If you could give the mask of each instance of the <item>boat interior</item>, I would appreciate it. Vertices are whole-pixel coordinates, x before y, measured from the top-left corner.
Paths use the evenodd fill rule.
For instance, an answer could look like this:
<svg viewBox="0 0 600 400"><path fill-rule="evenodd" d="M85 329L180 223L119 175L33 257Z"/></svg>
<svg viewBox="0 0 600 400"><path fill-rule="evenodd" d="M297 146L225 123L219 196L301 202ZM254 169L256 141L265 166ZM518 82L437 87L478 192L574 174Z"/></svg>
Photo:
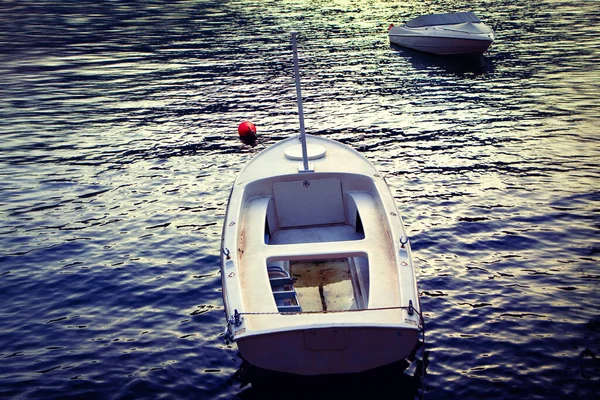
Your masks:
<svg viewBox="0 0 600 400"><path fill-rule="evenodd" d="M245 202L246 206L241 248L252 249L251 254L262 254L262 257L253 258L253 266L243 269L248 272L259 268L264 272L254 275L268 279L272 307L281 313L341 311L366 309L376 303L382 303L375 298L382 296L370 293L373 277L386 276L389 283L383 286L394 285L396 274L387 229L380 229L388 224L382 213L380 200L373 190L363 190L369 186L348 184L338 177L274 182L267 196L254 197ZM261 293L252 293L248 298L255 299L253 309L266 299ZM391 293L396 293L397 288L389 286ZM377 279L378 285L382 284L383 279ZM256 229L265 229L260 234Z"/></svg>

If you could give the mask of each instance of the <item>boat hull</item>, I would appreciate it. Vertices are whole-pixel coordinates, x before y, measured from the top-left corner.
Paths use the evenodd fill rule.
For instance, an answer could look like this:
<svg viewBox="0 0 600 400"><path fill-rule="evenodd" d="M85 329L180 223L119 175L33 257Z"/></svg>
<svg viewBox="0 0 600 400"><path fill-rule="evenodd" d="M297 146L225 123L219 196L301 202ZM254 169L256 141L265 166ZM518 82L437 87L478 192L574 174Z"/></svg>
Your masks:
<svg viewBox="0 0 600 400"><path fill-rule="evenodd" d="M426 38L415 36L394 35L390 37L391 43L418 51L441 55L448 55L471 54L482 55L492 44L492 40L474 40L455 38L431 37Z"/></svg>
<svg viewBox="0 0 600 400"><path fill-rule="evenodd" d="M301 375L316 375L357 373L393 363L408 356L414 349L418 338L418 329L380 328L354 327L356 328L332 328L308 329L251 336L238 340L238 347L245 360L251 364L264 369Z"/></svg>
<svg viewBox="0 0 600 400"><path fill-rule="evenodd" d="M470 23L457 26L411 28L404 26L398 27L394 27L389 30L389 37L390 43L419 51L440 55L466 55L470 54L481 55L486 52L494 41L494 35L492 30L483 24L474 24Z"/></svg>

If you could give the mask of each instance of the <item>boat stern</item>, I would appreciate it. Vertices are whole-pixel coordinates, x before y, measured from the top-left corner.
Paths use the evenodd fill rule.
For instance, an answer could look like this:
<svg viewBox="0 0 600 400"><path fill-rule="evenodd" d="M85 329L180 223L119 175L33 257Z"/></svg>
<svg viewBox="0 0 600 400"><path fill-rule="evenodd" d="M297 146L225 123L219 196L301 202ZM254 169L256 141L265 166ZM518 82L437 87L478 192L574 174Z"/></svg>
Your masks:
<svg viewBox="0 0 600 400"><path fill-rule="evenodd" d="M237 340L238 347L245 360L251 364L264 369L302 375L317 375L357 373L393 363L410 355L418 344L418 331L416 327L340 327L312 328L243 337Z"/></svg>

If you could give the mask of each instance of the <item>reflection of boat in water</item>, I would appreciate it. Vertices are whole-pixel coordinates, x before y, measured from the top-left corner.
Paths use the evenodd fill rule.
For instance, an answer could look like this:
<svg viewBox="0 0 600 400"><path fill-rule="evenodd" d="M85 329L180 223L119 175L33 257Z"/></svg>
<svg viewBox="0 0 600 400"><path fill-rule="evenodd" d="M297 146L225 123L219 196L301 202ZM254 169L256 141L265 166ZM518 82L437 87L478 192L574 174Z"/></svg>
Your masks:
<svg viewBox="0 0 600 400"><path fill-rule="evenodd" d="M434 14L420 16L411 20L405 24L397 27L390 25L388 36L391 43L416 50L440 55L473 54L483 54L490 46L494 40L494 31L482 22L472 12L462 12L460 13Z"/></svg>
<svg viewBox="0 0 600 400"><path fill-rule="evenodd" d="M228 337L236 341L241 357L252 365L268 370L303 375L316 375L357 373L393 363L410 355L417 345L422 319L410 244L393 196L384 179L364 156L340 142L305 134L304 130L295 39L292 33L301 135L283 140L262 151L239 173L230 195L222 235L221 271Z"/></svg>
<svg viewBox="0 0 600 400"><path fill-rule="evenodd" d="M390 48L403 57L406 61L410 63L415 70L426 71L429 75L446 74L450 74L458 76L471 75L480 75L492 73L495 69L494 62L488 57L484 55L439 55L421 52L411 49L398 46L392 44Z"/></svg>
<svg viewBox="0 0 600 400"><path fill-rule="evenodd" d="M413 400L423 395L425 389L423 375L427 371L428 357L426 351L424 361L419 359L402 360L392 364L360 373L336 375L306 376L287 374L263 370L244 362L233 376L233 380L237 382L242 390L237 396L243 399L309 399L313 398L318 399L352 399L366 397L389 397L389 393L394 393L394 398L401 400Z"/></svg>

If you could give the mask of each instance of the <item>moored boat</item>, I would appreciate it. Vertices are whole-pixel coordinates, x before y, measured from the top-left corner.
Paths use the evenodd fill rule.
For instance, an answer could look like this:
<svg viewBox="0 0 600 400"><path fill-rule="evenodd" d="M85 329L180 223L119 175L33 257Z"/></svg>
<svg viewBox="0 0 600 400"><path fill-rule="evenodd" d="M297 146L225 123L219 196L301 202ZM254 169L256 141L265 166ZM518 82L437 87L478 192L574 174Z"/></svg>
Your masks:
<svg viewBox="0 0 600 400"><path fill-rule="evenodd" d="M390 43L397 45L424 52L441 55L448 55L471 54L480 55L487 51L493 42L495 37L494 31L471 12L460 12L458 13L432 14L420 16L413 19L401 26L390 25L388 32Z"/></svg>
<svg viewBox="0 0 600 400"><path fill-rule="evenodd" d="M292 32L292 39L300 121L300 135L283 140L260 152L240 171L231 191L224 221L221 245L221 272L228 338L236 342L241 355L248 363L264 369L303 375L355 373L393 363L408 356L416 347L422 322L417 283L409 240L393 196L384 179L368 160L352 148L337 141L306 134L304 128L296 46L296 34Z"/></svg>

